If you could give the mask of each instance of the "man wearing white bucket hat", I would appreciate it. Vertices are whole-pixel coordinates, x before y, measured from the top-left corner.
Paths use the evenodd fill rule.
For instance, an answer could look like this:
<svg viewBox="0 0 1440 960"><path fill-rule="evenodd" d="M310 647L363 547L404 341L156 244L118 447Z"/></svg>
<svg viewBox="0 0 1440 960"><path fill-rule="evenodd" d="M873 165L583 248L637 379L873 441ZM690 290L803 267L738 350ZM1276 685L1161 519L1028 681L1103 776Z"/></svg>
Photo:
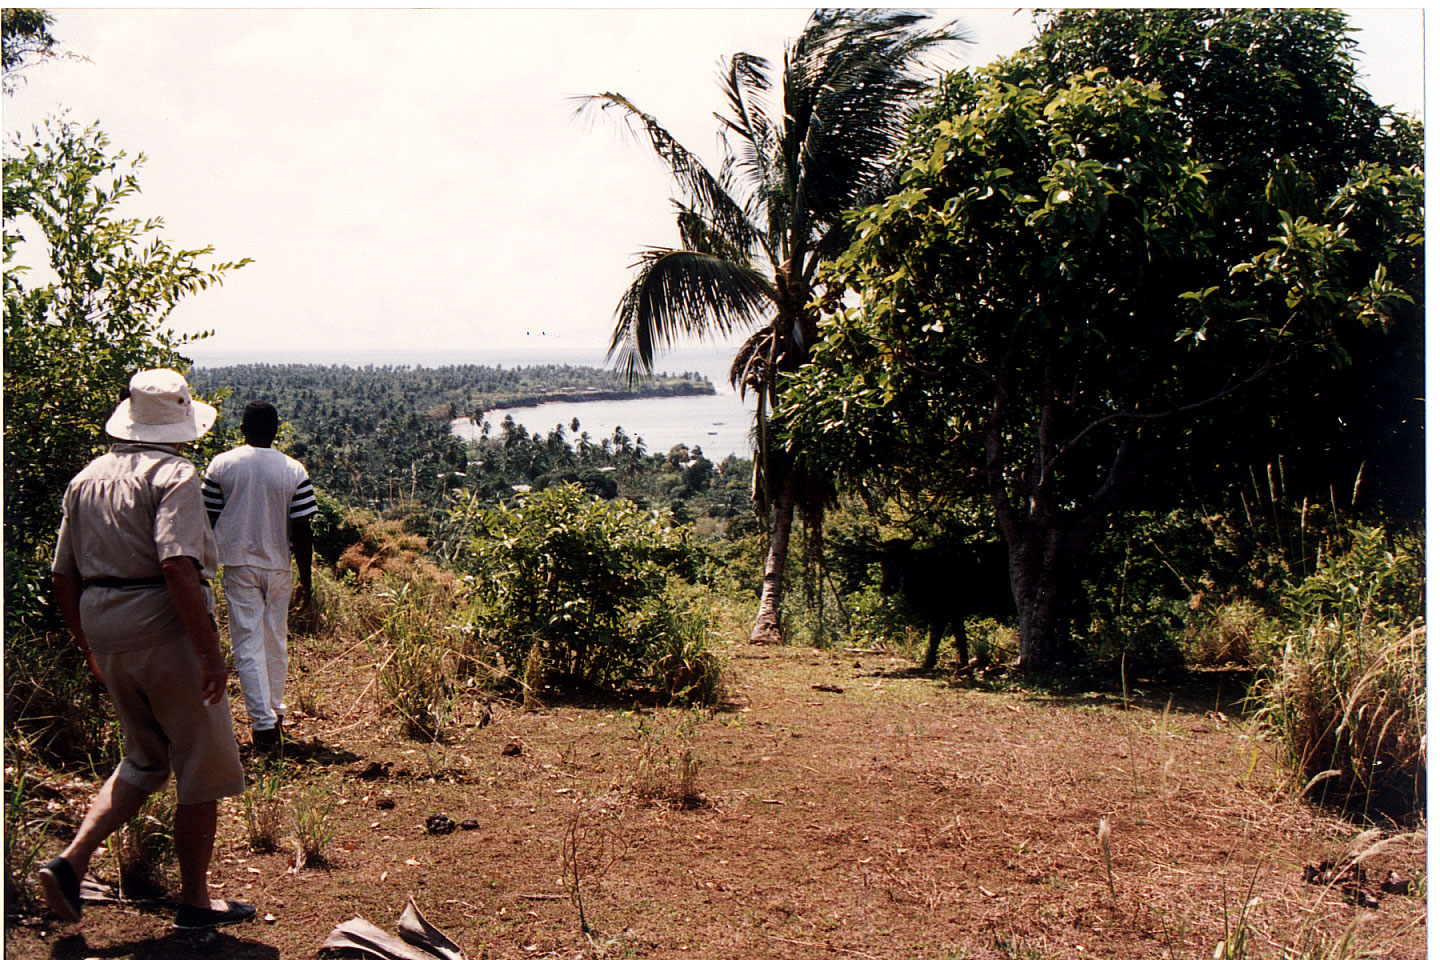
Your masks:
<svg viewBox="0 0 1440 960"><path fill-rule="evenodd" d="M47 905L62 919L76 923L81 918L80 882L100 844L136 814L147 798L175 774L177 798L173 836L182 879L176 928L203 929L250 919L256 911L248 904L210 899L207 882L220 798L243 793L245 780L225 692L228 673L220 648L208 579L217 568L217 549L203 505L196 468L180 453L181 444L201 438L217 417L213 406L192 399L185 378L175 371L162 369L139 371L104 429L121 442L86 466L68 485L52 574L57 604L70 632L110 694L124 734L124 757L92 803L72 843L38 872Z"/></svg>

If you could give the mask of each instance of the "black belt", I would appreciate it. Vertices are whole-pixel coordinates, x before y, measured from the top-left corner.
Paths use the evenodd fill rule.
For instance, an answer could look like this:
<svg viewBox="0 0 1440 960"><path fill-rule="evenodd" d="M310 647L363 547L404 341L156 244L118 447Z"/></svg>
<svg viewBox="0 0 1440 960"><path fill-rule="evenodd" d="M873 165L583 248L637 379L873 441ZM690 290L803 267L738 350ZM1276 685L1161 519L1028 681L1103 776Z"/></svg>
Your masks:
<svg viewBox="0 0 1440 960"><path fill-rule="evenodd" d="M163 586L166 582L164 576L153 576L155 577L135 578L103 577L89 578L82 580L82 587L123 588L134 587Z"/></svg>

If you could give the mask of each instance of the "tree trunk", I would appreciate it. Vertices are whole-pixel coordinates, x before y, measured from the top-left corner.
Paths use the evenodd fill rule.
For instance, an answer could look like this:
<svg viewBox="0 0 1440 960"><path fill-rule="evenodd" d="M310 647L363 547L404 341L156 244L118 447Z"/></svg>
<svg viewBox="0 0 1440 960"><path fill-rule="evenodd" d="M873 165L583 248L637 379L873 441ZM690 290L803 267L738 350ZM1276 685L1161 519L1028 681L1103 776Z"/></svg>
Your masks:
<svg viewBox="0 0 1440 960"><path fill-rule="evenodd" d="M1088 527L1080 529L1032 528L1022 532L1020 548L1011 547L1011 581L1019 617L1019 668L1027 674L1045 673L1065 664L1077 662L1081 655L1080 638L1088 628L1089 607L1082 582L1080 565L1088 554L1093 533Z"/></svg>
<svg viewBox="0 0 1440 960"><path fill-rule="evenodd" d="M752 643L780 643L782 639L779 623L779 612L789 543L797 497L798 473L792 465L787 465L779 496L772 511L770 543L765 563L759 607L750 639Z"/></svg>
<svg viewBox="0 0 1440 960"><path fill-rule="evenodd" d="M1053 668L1058 661L1062 579L1062 566L1069 562L1068 554L1061 549L1061 537L1058 531L1032 527L1023 531L1019 544L1011 546L1011 580L1019 617L1019 668L1026 674L1043 673Z"/></svg>
<svg viewBox="0 0 1440 960"><path fill-rule="evenodd" d="M1041 588L1019 603L1019 669L1028 675L1046 672L1055 666L1058 645L1056 634L1058 626L1054 591Z"/></svg>

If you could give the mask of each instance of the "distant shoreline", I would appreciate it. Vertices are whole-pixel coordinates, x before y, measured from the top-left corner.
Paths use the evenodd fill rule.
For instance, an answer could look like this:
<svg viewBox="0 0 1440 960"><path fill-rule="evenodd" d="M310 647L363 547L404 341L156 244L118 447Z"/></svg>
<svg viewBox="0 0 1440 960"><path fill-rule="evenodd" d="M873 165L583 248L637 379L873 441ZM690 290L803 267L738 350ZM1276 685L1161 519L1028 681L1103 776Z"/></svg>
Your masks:
<svg viewBox="0 0 1440 960"><path fill-rule="evenodd" d="M358 347L340 347L324 349L266 349L217 351L207 355L201 343L186 345L191 348L187 355L197 370L254 364L298 364L361 367L368 366L401 366L429 368L470 365L507 368L537 366L582 366L605 370L613 369L607 362L604 349L547 346L533 349L500 348L489 350L466 347L419 348L403 350L389 350ZM665 350L655 358L655 376L676 376L687 370L700 372L718 388L729 383L729 372L736 347L705 343L691 343Z"/></svg>
<svg viewBox="0 0 1440 960"><path fill-rule="evenodd" d="M714 386L707 380L686 383L670 384L666 387L640 387L633 390L608 391L595 389L576 391L553 391L538 395L512 398L505 398L487 402L486 411L538 406L549 403L574 403L629 400L687 396L712 396L716 394Z"/></svg>

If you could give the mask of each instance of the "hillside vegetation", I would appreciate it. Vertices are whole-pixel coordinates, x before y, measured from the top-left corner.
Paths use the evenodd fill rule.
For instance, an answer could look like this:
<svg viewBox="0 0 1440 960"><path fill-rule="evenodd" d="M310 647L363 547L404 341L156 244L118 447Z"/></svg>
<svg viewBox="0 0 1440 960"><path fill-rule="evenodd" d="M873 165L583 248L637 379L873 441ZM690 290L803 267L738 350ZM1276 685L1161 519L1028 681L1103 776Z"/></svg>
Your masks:
<svg viewBox="0 0 1440 960"><path fill-rule="evenodd" d="M5 153L5 954L17 957L303 957L354 911L388 930L409 898L474 957L1192 957L1330 960L1425 956L1426 738L1423 127L1377 105L1357 85L1341 11L1156 9L1041 12L1041 38L1013 59L947 75L914 113L880 112L885 138L904 133L896 159L857 171L843 136L812 152L865 182L803 220L809 267L783 265L786 180L760 160L795 148L764 124L747 128L762 204L705 192L703 209L680 209L683 248L646 258L618 315L630 373L649 365L651 322L775 301L777 323L757 326L737 364L760 413L754 458L711 461L697 444L650 451L623 429L595 437L579 418L538 435L507 418L470 444L450 433L450 419L546 396L614 392L611 374L579 368L246 366L188 373L225 411L216 431L185 451L199 467L236 442L237 407L257 395L276 403L285 422L277 445L306 463L317 487L315 603L292 614L291 737L278 756L252 752L237 682L229 690L251 784L225 808L214 886L260 905L262 922L197 944L165 929L175 866L165 793L96 860L97 904L78 938L40 914L31 874L63 844L122 748L109 703L56 618L48 575L64 483L108 443L101 426L136 368L190 365L169 312L247 265L165 245L161 221L123 219L139 169L98 130L56 120ZM836 72L781 79L833 109L805 129L822 137L889 103L841 54L907 57L944 36L870 44L915 25L907 13L819 11L806 37L870 29L865 45L796 49L787 71L833 53ZM739 54L723 82L742 115L767 66ZM654 124L652 142L689 186L708 183ZM644 387L672 393L712 389L689 373ZM17 267L32 243L50 262L43 277ZM775 201L764 226L745 218Z"/></svg>

